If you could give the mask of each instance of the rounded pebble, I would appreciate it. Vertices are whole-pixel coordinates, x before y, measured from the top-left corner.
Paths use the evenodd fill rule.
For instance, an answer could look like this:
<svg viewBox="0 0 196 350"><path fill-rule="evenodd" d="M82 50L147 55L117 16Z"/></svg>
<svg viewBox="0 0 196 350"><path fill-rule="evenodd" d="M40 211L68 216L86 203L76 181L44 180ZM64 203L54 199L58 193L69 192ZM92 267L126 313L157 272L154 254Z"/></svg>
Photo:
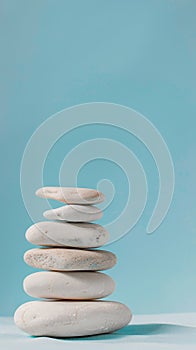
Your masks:
<svg viewBox="0 0 196 350"><path fill-rule="evenodd" d="M82 188L60 187L44 187L42 188L41 188L36 191L36 195L43 198L46 198L55 200L69 204L95 204L104 201L104 194L96 190L87 188Z"/></svg>
<svg viewBox="0 0 196 350"><path fill-rule="evenodd" d="M24 259L27 264L33 267L47 270L66 271L82 271L87 270L91 271L104 270L111 268L116 264L116 256L112 253L108 251L100 250L85 250L79 249L57 248L35 248L27 251L24 255Z"/></svg>
<svg viewBox="0 0 196 350"><path fill-rule="evenodd" d="M81 205L67 205L58 208L45 211L43 214L44 217L50 220L64 220L70 222L88 222L95 221L101 218L103 214L101 210L98 208L94 206L88 205L89 206Z"/></svg>
<svg viewBox="0 0 196 350"><path fill-rule="evenodd" d="M76 223L58 222L46 221L44 222L40 222L33 225L26 231L26 239L31 243L36 245L45 246L62 246L80 248L94 248L99 247L103 245L109 241L109 234L107 230L103 227L97 224L91 223Z"/></svg>
<svg viewBox="0 0 196 350"><path fill-rule="evenodd" d="M66 272L46 271L41 272L37 272L27 276L24 280L23 285L25 292L29 295L36 298L60 299L83 300L96 299L105 297L113 293L115 287L115 283L112 278L105 274L98 272Z"/></svg>
<svg viewBox="0 0 196 350"><path fill-rule="evenodd" d="M118 302L106 301L31 301L33 302L28 302L20 306L15 312L14 319L17 326L25 332L33 336L67 337L72 337L93 335L112 332L117 330L123 327L129 323L131 319L131 313L128 307Z"/></svg>

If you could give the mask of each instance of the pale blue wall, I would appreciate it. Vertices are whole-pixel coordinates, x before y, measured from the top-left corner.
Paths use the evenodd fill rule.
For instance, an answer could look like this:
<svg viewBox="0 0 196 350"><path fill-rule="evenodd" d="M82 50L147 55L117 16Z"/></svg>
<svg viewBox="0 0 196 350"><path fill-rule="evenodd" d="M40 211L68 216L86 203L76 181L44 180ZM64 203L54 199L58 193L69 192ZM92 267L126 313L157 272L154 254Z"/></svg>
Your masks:
<svg viewBox="0 0 196 350"><path fill-rule="evenodd" d="M150 0L146 1L114 0L52 1L41 0L21 1L1 0L0 19L1 52L0 57L1 104L1 178L1 245L0 262L1 270L0 305L1 315L11 315L19 304L29 299L22 290L22 278L33 270L23 263L22 254L31 246L24 240L24 232L31 223L22 201L19 184L19 173L21 157L27 141L35 129L50 115L68 106L91 101L106 101L127 105L143 113L161 132L169 147L174 160L176 176L176 190L170 211L164 222L154 235L148 236L144 233L156 198L158 180L155 165L145 148L135 138L129 139L119 132L102 130L102 134L123 142L135 152L145 168L149 183L149 200L143 217L130 234L108 247L118 255L119 265L110 272L118 284L114 299L127 303L135 313L148 313L196 311L196 287L195 270L196 266L195 201L196 196L195 133L196 81L195 83L196 53L195 1ZM93 173L108 176L116 185L121 174L119 169L110 164L106 168L97 163L96 167L90 166L81 172L80 185L93 186ZM56 180L56 170L54 164L58 164L58 155L56 151L48 166L47 182ZM114 211L126 195L126 181L120 181L122 197L114 202ZM77 133L66 141L70 146L76 144L79 137ZM80 137L85 140L90 130L84 130Z"/></svg>

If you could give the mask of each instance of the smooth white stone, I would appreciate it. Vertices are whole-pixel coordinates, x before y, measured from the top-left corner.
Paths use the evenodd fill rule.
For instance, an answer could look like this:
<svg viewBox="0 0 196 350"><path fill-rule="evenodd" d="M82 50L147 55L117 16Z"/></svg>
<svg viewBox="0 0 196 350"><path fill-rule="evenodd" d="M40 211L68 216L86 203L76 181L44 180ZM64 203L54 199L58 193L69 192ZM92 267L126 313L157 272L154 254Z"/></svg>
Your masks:
<svg viewBox="0 0 196 350"><path fill-rule="evenodd" d="M132 316L128 307L118 302L104 301L31 301L33 302L28 302L20 306L15 312L14 319L17 326L27 333L34 336L68 337L86 336L112 332L126 326L130 321Z"/></svg>
<svg viewBox="0 0 196 350"><path fill-rule="evenodd" d="M97 220L101 218L102 216L102 211L98 208L94 206L76 205L67 205L54 209L48 210L43 213L44 217L50 220L64 220L70 222L89 222Z"/></svg>
<svg viewBox="0 0 196 350"><path fill-rule="evenodd" d="M34 267L47 270L66 271L83 271L85 270L90 271L105 270L111 268L115 265L117 260L115 255L110 252L102 250L85 250L79 249L57 248L36 248L27 251L24 255L24 259L27 264Z"/></svg>
<svg viewBox="0 0 196 350"><path fill-rule="evenodd" d="M103 193L93 189L83 188L60 187L44 187L42 188L41 188L36 191L36 195L43 198L53 199L62 202L70 204L95 204L104 201L104 197Z"/></svg>
<svg viewBox="0 0 196 350"><path fill-rule="evenodd" d="M98 272L66 272L46 271L41 272L37 272L27 276L24 280L23 285L25 292L29 295L36 298L62 299L83 300L96 299L105 297L113 293L115 287L115 283L112 278L105 274Z"/></svg>
<svg viewBox="0 0 196 350"><path fill-rule="evenodd" d="M26 239L33 244L37 245L46 246L63 246L81 248L92 248L99 247L103 245L109 241L109 235L108 231L101 226L97 224L91 223L76 223L58 222L46 221L44 222L40 222L33 225L26 231Z"/></svg>

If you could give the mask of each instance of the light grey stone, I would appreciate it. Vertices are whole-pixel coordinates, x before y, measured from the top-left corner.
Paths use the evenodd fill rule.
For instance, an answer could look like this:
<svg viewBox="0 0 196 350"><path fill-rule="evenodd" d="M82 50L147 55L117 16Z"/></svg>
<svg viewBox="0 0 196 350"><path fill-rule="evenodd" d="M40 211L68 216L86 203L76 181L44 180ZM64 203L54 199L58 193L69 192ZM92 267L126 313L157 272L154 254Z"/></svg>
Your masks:
<svg viewBox="0 0 196 350"><path fill-rule="evenodd" d="M62 202L69 204L94 204L102 202L104 199L104 194L94 189L84 188L59 187L44 187L42 188L41 188L36 191L36 195L43 198L53 199Z"/></svg>
<svg viewBox="0 0 196 350"><path fill-rule="evenodd" d="M115 284L112 278L105 274L98 272L66 272L46 271L34 273L26 277L23 283L24 291L29 295L36 298L63 299L79 300L83 300L96 299L102 298L112 294L115 288Z"/></svg>
<svg viewBox="0 0 196 350"><path fill-rule="evenodd" d="M60 222L47 221L43 222L40 222L33 225L26 231L26 239L33 244L43 246L62 246L80 248L92 248L99 247L103 245L109 241L109 235L108 231L101 226L97 224L91 223L76 223Z"/></svg>
<svg viewBox="0 0 196 350"><path fill-rule="evenodd" d="M118 302L104 301L32 301L22 305L15 311L14 319L17 326L27 333L34 336L68 337L86 336L91 335L113 332L123 327L129 323L131 319L131 313L128 307Z"/></svg>
<svg viewBox="0 0 196 350"><path fill-rule="evenodd" d="M44 217L50 220L64 220L70 222L88 222L95 221L101 218L103 213L100 209L94 206L76 205L67 205L54 209L48 210L43 213Z"/></svg>

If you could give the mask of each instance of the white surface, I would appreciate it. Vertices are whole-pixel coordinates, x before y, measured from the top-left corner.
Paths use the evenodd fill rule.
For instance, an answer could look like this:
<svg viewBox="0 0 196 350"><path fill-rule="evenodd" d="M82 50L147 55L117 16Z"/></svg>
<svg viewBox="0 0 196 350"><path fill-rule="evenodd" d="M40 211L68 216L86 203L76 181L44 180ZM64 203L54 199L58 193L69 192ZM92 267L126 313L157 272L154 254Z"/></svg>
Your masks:
<svg viewBox="0 0 196 350"><path fill-rule="evenodd" d="M173 314L134 316L132 324L115 333L85 338L71 339L59 339L43 337L30 337L18 329L14 324L12 318L0 318L0 349L5 350L35 350L36 347L41 350L56 350L60 349L73 350L79 349L90 350L111 350L115 349L122 350L196 350L196 313L192 313L190 314Z"/></svg>

